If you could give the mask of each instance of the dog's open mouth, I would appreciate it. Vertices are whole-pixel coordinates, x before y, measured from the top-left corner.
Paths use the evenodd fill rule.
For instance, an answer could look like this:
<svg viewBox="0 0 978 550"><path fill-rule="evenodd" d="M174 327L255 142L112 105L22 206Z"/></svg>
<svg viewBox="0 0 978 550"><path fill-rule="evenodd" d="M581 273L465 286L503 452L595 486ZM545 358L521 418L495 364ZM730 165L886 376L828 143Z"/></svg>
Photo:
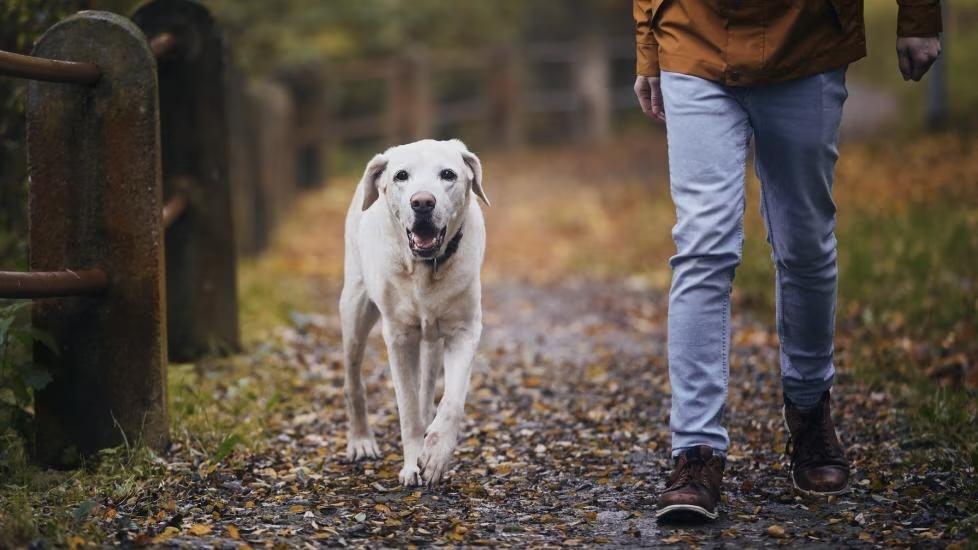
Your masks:
<svg viewBox="0 0 978 550"><path fill-rule="evenodd" d="M430 258L436 255L444 241L447 229L447 226L440 229L432 225L425 224L421 225L417 225L412 229L406 230L411 250L416 255L423 258Z"/></svg>

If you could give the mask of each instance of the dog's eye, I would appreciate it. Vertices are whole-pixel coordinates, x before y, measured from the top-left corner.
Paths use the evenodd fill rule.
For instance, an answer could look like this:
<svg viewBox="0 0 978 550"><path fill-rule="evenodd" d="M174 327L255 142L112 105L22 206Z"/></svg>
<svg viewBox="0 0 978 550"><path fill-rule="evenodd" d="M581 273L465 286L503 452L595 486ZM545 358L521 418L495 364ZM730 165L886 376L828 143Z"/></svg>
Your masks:
<svg viewBox="0 0 978 550"><path fill-rule="evenodd" d="M449 169L444 169L439 173L440 178L447 181L455 181L457 178L457 174L453 170Z"/></svg>
<svg viewBox="0 0 978 550"><path fill-rule="evenodd" d="M404 182L402 181L407 181L409 179L409 175L407 171L403 170L399 170L399 171L395 173L394 178L397 181Z"/></svg>

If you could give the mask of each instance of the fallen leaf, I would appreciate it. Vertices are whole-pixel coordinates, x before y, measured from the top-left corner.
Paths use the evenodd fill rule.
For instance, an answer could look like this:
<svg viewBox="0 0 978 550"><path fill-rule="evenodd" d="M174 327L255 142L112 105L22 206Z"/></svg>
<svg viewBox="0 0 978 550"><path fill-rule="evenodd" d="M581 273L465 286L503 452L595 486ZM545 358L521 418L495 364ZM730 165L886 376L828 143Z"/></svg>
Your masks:
<svg viewBox="0 0 978 550"><path fill-rule="evenodd" d="M203 536L211 533L213 528L211 525L203 524L195 524L190 526L188 530L190 533L196 536Z"/></svg>

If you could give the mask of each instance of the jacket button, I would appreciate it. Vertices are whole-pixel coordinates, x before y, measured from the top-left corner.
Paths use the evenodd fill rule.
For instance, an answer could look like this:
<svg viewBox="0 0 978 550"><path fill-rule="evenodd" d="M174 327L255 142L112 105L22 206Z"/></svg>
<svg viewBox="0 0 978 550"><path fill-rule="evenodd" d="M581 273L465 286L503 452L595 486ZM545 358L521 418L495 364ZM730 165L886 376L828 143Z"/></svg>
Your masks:
<svg viewBox="0 0 978 550"><path fill-rule="evenodd" d="M728 77L731 81L735 82L739 81L740 77L740 75L739 71L733 70L728 72Z"/></svg>

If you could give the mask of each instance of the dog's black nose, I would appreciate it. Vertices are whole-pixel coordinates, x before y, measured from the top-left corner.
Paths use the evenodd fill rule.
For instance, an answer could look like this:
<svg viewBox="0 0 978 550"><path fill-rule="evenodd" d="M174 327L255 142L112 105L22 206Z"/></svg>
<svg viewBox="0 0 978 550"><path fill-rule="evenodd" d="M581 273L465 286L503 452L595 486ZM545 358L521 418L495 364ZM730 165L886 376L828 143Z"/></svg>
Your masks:
<svg viewBox="0 0 978 550"><path fill-rule="evenodd" d="M414 194L411 198L411 206L413 211L419 214L425 214L429 213L434 209L436 202L435 196L430 193L422 191Z"/></svg>

